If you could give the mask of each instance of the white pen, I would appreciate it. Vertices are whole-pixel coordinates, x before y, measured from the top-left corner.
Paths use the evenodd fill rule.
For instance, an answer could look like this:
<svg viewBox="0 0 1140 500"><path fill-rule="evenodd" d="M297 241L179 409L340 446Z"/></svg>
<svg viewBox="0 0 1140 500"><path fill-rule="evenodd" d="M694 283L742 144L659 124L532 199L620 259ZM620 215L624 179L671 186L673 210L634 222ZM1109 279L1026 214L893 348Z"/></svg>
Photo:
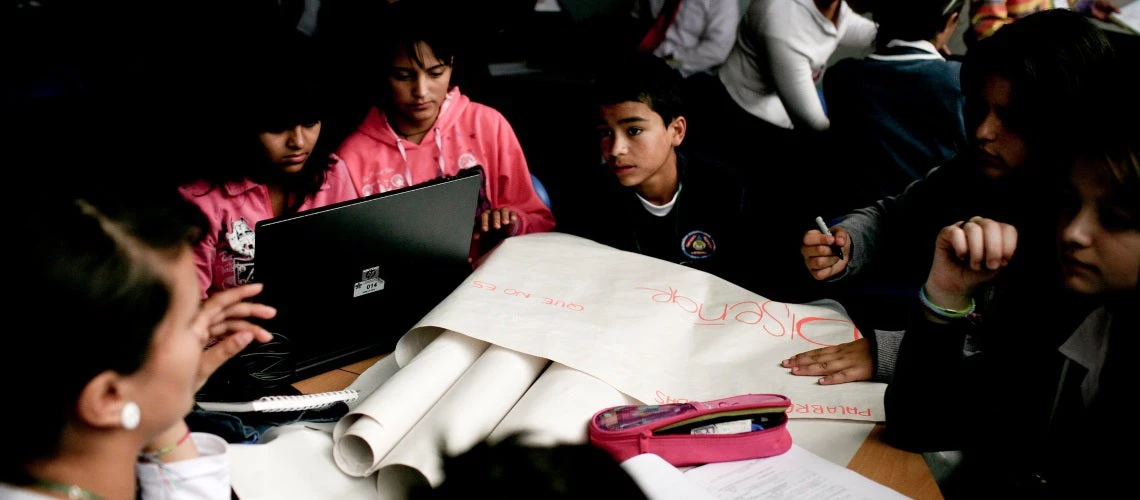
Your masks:
<svg viewBox="0 0 1140 500"><path fill-rule="evenodd" d="M827 236L832 236L832 234L824 221L821 216L816 216L815 221L821 233ZM832 249L837 255L840 260L844 259L843 251L841 247L835 244L830 245Z"/></svg>

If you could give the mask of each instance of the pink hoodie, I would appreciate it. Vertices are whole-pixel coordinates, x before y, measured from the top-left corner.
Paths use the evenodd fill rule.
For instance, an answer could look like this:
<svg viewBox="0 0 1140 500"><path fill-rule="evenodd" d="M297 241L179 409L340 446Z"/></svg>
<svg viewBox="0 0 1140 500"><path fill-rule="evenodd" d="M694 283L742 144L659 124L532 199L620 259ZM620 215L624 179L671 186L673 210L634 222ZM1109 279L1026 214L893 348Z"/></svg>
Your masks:
<svg viewBox="0 0 1140 500"><path fill-rule="evenodd" d="M510 207L519 214L519 222L512 235L551 231L555 224L553 215L534 191L525 157L511 126L500 113L492 108L471 101L455 87L450 90L434 125L419 144L403 140L397 136L382 112L375 108L371 109L357 130L345 139L336 154L346 165L354 185L362 197L424 182L445 175L455 175L462 169L481 164L485 174L485 187L481 193L478 213L491 208ZM472 257L477 258L481 252L473 246Z"/></svg>
<svg viewBox="0 0 1140 500"><path fill-rule="evenodd" d="M201 180L186 184L178 188L180 194L201 209L210 221L210 233L192 250L204 299L216 292L254 281L255 231L256 224L273 216L268 189L265 185L246 180L226 182L222 187L215 187L209 182ZM314 195L305 199L298 211L303 211L357 198L356 192L343 165L336 163L327 172L325 182ZM330 253L330 259L336 256Z"/></svg>

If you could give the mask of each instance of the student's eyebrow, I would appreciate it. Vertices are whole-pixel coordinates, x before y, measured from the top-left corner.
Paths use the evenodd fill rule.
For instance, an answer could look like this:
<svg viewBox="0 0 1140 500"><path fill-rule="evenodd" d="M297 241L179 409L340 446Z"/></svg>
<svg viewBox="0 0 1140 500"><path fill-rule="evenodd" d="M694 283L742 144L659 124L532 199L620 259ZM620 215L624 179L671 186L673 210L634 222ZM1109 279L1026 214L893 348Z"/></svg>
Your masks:
<svg viewBox="0 0 1140 500"><path fill-rule="evenodd" d="M622 124L649 121L645 118L639 117L633 117L625 118L618 120L617 124Z"/></svg>
<svg viewBox="0 0 1140 500"><path fill-rule="evenodd" d="M394 71L415 72L416 68L409 66L392 66L392 70ZM425 71L429 71L428 72L440 69L445 67L448 65L445 63L441 63L436 65L429 68L425 68Z"/></svg>

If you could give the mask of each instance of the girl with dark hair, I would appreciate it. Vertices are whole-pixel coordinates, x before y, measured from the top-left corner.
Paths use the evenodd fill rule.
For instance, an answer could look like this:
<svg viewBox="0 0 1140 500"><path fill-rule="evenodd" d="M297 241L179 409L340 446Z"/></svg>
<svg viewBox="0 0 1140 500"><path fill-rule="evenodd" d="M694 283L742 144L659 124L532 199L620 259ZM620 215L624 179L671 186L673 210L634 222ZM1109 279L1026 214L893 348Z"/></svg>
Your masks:
<svg viewBox="0 0 1140 500"><path fill-rule="evenodd" d="M35 332L21 340L23 352L0 363L0 376L14 382L5 392L19 406L0 413L0 425L12 430L0 459L0 498L29 500L57 498L122 500L145 499L231 499L226 442L214 435L190 432L184 419L193 405L194 393L219 366L253 341L266 342L271 334L247 320L274 317L274 308L245 301L258 293L262 285L248 285L221 292L202 303L191 248L207 227L205 219L195 207L168 190L159 194L138 191L72 199L55 198L37 206L38 218L18 218L17 229L26 239L26 253L17 270L26 293L17 294L12 309L42 319ZM27 380L45 369L51 372L48 385Z"/></svg>
<svg viewBox="0 0 1140 500"><path fill-rule="evenodd" d="M338 145L332 140L322 140L322 120L328 113L326 97L314 71L302 69L294 74L281 74L295 65L280 57L271 57L245 69L249 76L237 82L232 108L237 110L237 119L228 124L229 143L221 148L228 153L197 180L179 187L180 194L200 207L210 220L210 229L194 250L204 297L228 288L255 281L255 225L262 220L357 198L344 164L333 161L330 153ZM294 34L285 45L271 48L274 52L304 61L312 58L305 40Z"/></svg>
<svg viewBox="0 0 1140 500"><path fill-rule="evenodd" d="M849 293L847 308L867 315L867 322L857 321L862 331L875 333L850 343L808 351L783 362L795 375L820 376L820 384L835 384L861 380L891 381L898 345L912 319L896 312L912 303L930 268L933 243L939 231L950 223L978 215L1016 225L1022 242L1031 240L1004 276L1019 276L1015 281L1027 295L1008 293L979 302L979 308L1048 307L1040 303L1016 304L1056 285L1037 271L1053 264L1051 253L1038 251L1054 243L1052 219L1042 215L1054 206L1047 166L1071 153L1082 142L1073 136L1096 137L1108 129L1104 106L1088 106L1088 96L1098 92L1125 96L1123 70L1129 67L1100 29L1082 15L1068 10L1052 9L1029 16L979 43L967 56L962 69L962 88L966 97L964 117L971 134L970 147L899 193L847 214L830 228L831 236L809 229L800 242L805 266L816 280L828 282L830 293ZM1064 320L1054 315L1042 326L1051 331ZM872 289L896 291L862 296L861 292ZM1012 300L1013 306L998 307L993 303ZM841 246L843 258L831 249L833 244Z"/></svg>
<svg viewBox="0 0 1140 500"><path fill-rule="evenodd" d="M1119 459L1118 450L1136 442L1131 435L1132 377L1128 365L1137 347L1140 261L1140 138L1134 126L1122 133L1107 132L1108 138L1086 138L1063 174L1055 209L1041 215L1059 222L1052 242L1043 249L1055 258L1033 271L1059 283L1058 291L1039 287L1025 293L1034 306L969 319L956 311L973 310L975 301L992 284L1009 286L1008 275L1019 253L1034 250L1035 241L1023 241L1020 227L978 216L943 228L936 239L933 264L922 290L922 315L902 342L894 379L886 391L887 440L909 450L961 450L961 461L939 485L946 498L1053 498L1112 497L1131 485L1132 461ZM946 401L968 401L970 409L986 409L990 418L971 418L957 410L947 411ZM1076 326L1058 319L1063 316L1077 317ZM1066 300L1057 303L1050 294L1058 294ZM967 356L962 345L972 346Z"/></svg>
<svg viewBox="0 0 1140 500"><path fill-rule="evenodd" d="M476 216L471 257L476 258L486 253L505 237L552 230L554 226L553 215L536 193L522 149L511 126L498 111L471 101L452 82L457 53L455 34L459 29L448 24L448 12L440 13L447 5L424 1L401 1L390 5L379 33L382 38L377 58L366 63L380 65L383 71L376 103L356 130L343 142L336 154L347 166L355 187L364 196L422 183L443 176L455 175L459 170L481 165L485 172L485 184Z"/></svg>

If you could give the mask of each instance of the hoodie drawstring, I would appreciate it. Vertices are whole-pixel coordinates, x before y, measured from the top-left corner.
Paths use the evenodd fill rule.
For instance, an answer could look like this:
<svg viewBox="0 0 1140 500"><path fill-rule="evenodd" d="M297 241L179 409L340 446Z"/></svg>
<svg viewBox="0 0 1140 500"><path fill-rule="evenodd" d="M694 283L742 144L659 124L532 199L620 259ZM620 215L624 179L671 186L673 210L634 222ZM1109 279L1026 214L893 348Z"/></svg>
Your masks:
<svg viewBox="0 0 1140 500"><path fill-rule="evenodd" d="M443 149L442 136L440 128L438 126L434 128L435 136L435 142L437 147L438 153L438 162L441 174L441 176L446 176L445 164L443 156ZM406 163L406 157L405 160Z"/></svg>
<svg viewBox="0 0 1140 500"><path fill-rule="evenodd" d="M412 186L413 182L410 170L410 166L403 140L393 129L393 134L396 139L396 144L404 163L404 177L406 182L406 186ZM444 159L442 137L440 128L437 126L433 128L435 136L434 142L437 147L438 155L438 165L442 176L446 176L445 162Z"/></svg>

